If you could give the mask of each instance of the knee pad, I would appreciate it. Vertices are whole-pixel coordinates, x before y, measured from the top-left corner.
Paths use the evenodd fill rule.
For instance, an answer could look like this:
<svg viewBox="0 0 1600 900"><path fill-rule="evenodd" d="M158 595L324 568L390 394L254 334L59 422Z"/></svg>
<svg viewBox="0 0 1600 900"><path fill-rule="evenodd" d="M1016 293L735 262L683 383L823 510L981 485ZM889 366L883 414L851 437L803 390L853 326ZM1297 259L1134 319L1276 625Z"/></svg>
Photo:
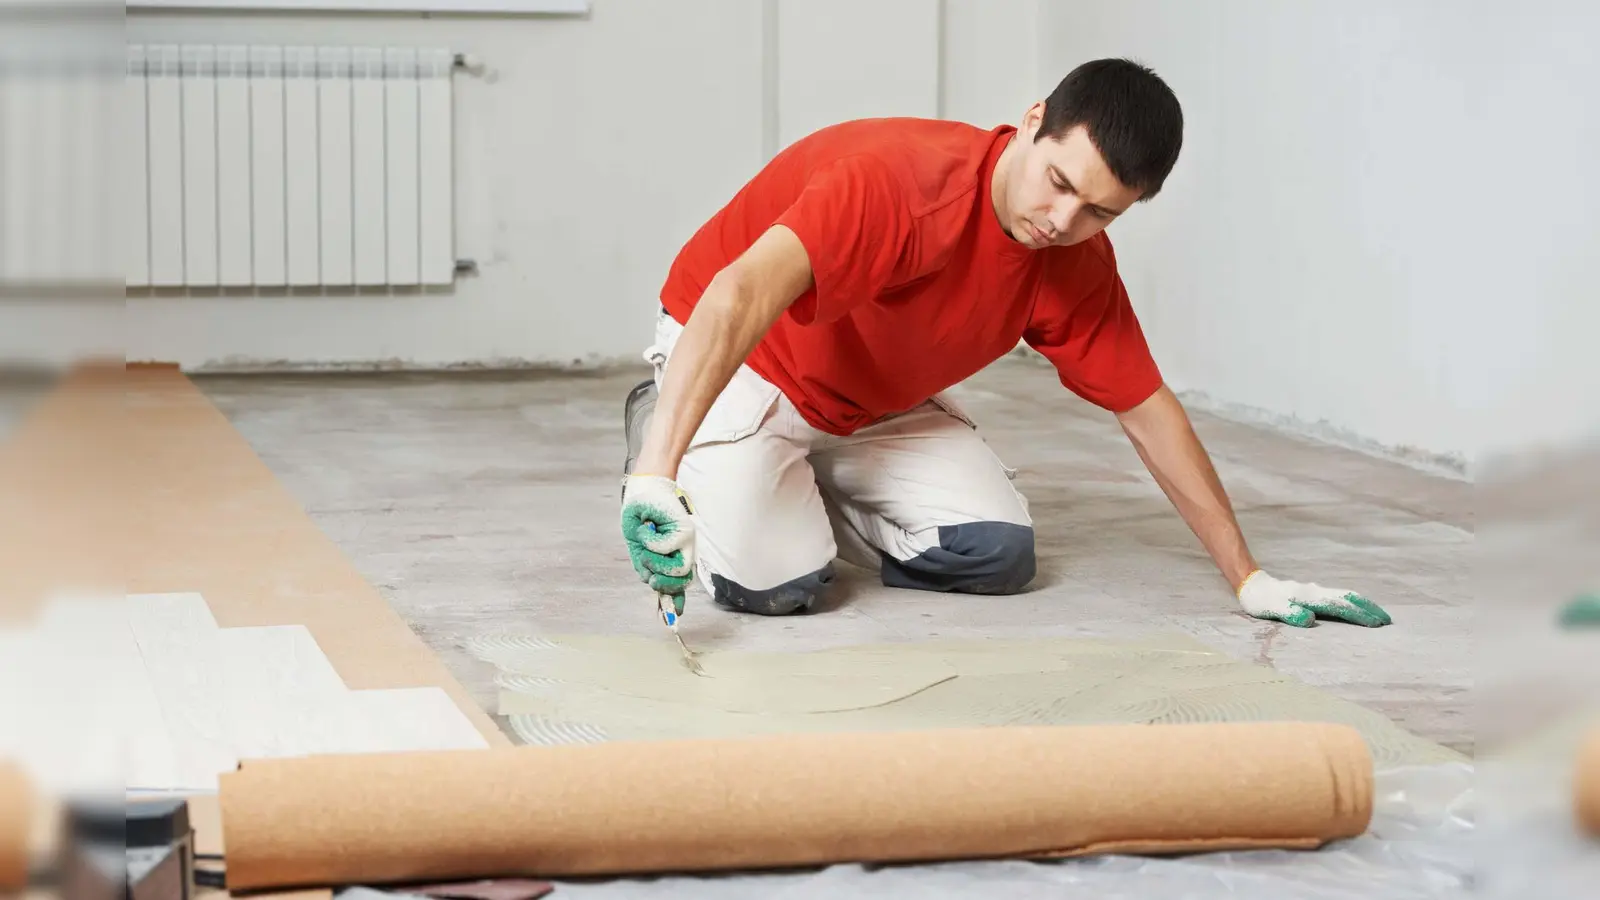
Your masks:
<svg viewBox="0 0 1600 900"><path fill-rule="evenodd" d="M770 616L777 616L808 612L836 577L832 562L820 569L770 588L762 589L747 588L718 574L711 575L712 599L719 605L730 610Z"/></svg>
<svg viewBox="0 0 1600 900"><path fill-rule="evenodd" d="M1032 527L1002 522L976 522L938 527L939 544L908 560L898 560L884 554L882 568L882 581L886 586L935 591L999 595L1020 593L1034 578L1037 570L1034 535Z"/></svg>

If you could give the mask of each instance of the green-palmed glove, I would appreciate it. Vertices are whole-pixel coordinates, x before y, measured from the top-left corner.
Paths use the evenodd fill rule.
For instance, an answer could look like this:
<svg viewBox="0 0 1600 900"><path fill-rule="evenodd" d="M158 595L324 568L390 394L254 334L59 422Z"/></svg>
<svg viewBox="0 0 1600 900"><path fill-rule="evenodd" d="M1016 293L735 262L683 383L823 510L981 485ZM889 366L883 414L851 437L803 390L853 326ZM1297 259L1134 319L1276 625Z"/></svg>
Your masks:
<svg viewBox="0 0 1600 900"><path fill-rule="evenodd" d="M1281 621L1296 627L1311 627L1318 617L1336 619L1368 627L1391 625L1392 619L1380 606L1355 593L1344 589L1325 588L1315 584L1280 580L1258 570L1247 577L1238 593L1239 602L1248 614L1257 618Z"/></svg>
<svg viewBox="0 0 1600 900"><path fill-rule="evenodd" d="M692 580L695 557L695 532L691 517L692 508L686 496L672 479L651 475L629 475L623 483L621 524L632 564L639 577L657 593L673 596L677 613L683 612L683 595Z"/></svg>

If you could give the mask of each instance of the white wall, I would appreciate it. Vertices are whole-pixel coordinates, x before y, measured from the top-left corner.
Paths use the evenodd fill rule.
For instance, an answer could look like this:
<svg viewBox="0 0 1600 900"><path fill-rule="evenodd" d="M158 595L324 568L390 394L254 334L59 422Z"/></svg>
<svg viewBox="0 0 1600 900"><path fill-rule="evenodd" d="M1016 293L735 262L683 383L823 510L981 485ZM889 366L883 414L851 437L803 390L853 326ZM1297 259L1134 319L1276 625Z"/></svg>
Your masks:
<svg viewBox="0 0 1600 900"><path fill-rule="evenodd" d="M1590 51L1600 37L1600 6L1581 0L1518 3L1280 0L1040 2L1039 63L1047 83L1089 57L1130 55L1152 66L1173 85L1185 107L1187 130L1184 154L1164 193L1111 228L1129 288L1171 383L1228 402L1339 429L1382 444L1469 459L1479 450L1574 438L1595 428L1600 371L1591 346L1600 329L1600 181L1593 170L1600 131L1591 101L1600 63Z"/></svg>
<svg viewBox="0 0 1600 900"><path fill-rule="evenodd" d="M482 58L484 75L457 73L457 254L480 266L446 294L129 297L127 324L130 357L172 360L192 368L223 365L572 363L636 353L648 337L655 294L678 244L761 162L760 110L762 94L761 3L736 0L677 0L662 2L597 2L588 18L379 15L129 15L129 41L441 44Z"/></svg>
<svg viewBox="0 0 1600 900"><path fill-rule="evenodd" d="M130 13L128 41L441 44L479 56L489 69L483 77L457 74L457 253L480 266L446 294L130 295L126 320L129 358L177 361L188 368L586 364L636 356L649 338L656 293L678 248L776 149L822 124L862 115L938 115L941 83L940 0L878 0L867 7L849 0L597 0L586 17ZM970 17L981 0L947 0ZM838 37L824 31L841 19L852 25Z"/></svg>
<svg viewBox="0 0 1600 900"><path fill-rule="evenodd" d="M786 145L818 129L846 119L896 115L934 117L939 114L940 55L939 0L778 0L777 46L779 146Z"/></svg>
<svg viewBox="0 0 1600 900"><path fill-rule="evenodd" d="M1019 124L1025 110L1033 103L1044 98L1061 76L1047 77L1039 70L1038 34L1041 0L945 0L941 44L942 61L941 116L989 128L1002 122Z"/></svg>

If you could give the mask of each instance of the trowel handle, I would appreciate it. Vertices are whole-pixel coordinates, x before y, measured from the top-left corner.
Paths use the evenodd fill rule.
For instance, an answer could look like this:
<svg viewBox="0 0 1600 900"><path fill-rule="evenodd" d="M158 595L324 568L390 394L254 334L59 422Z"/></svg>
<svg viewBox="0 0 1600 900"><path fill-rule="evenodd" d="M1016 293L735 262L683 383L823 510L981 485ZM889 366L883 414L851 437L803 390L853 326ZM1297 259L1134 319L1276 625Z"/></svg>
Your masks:
<svg viewBox="0 0 1600 900"><path fill-rule="evenodd" d="M659 593L658 598L658 606L663 622L670 628L676 632L679 615L673 596L665 593Z"/></svg>

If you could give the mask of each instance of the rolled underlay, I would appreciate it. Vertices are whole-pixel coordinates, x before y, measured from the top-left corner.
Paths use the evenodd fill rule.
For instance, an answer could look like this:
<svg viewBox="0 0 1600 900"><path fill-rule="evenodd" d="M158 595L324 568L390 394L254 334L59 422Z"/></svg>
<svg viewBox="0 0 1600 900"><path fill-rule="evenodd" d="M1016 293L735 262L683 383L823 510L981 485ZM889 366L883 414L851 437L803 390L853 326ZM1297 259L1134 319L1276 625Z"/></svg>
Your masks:
<svg viewBox="0 0 1600 900"><path fill-rule="evenodd" d="M1373 764L1357 731L1335 724L1274 722L981 728L882 733L837 733L436 752L336 755L251 761L221 777L220 797L229 889L380 884L477 877L622 875L884 862L1134 853L1176 853L1255 848L1311 849L1365 832L1373 811Z"/></svg>

